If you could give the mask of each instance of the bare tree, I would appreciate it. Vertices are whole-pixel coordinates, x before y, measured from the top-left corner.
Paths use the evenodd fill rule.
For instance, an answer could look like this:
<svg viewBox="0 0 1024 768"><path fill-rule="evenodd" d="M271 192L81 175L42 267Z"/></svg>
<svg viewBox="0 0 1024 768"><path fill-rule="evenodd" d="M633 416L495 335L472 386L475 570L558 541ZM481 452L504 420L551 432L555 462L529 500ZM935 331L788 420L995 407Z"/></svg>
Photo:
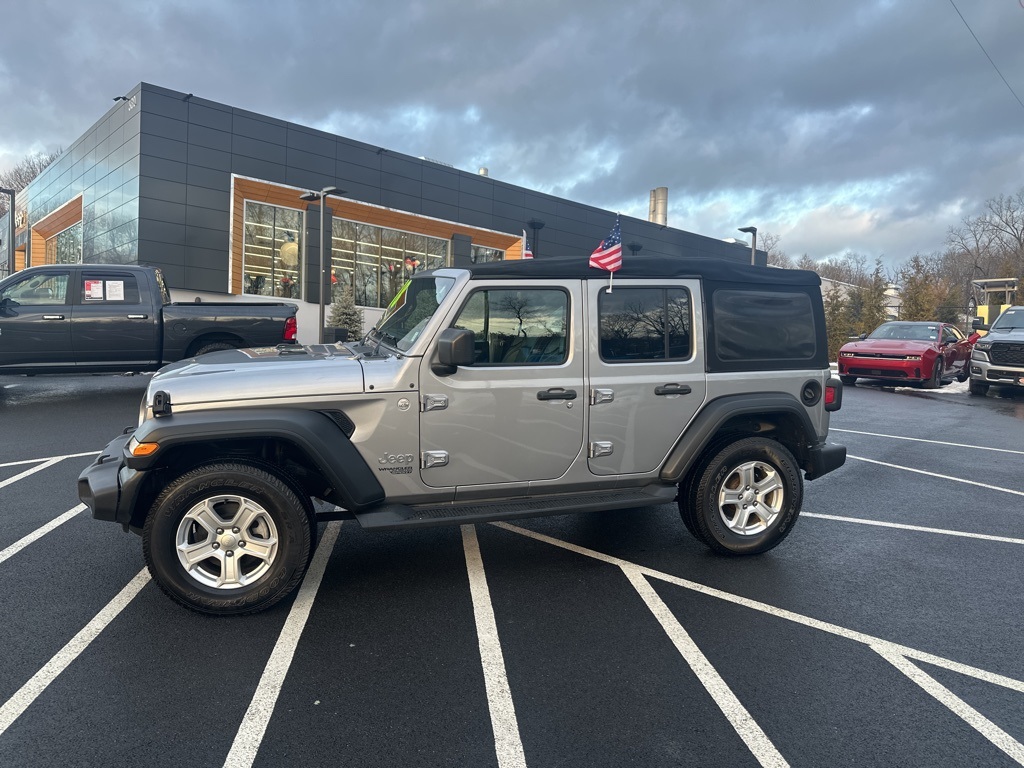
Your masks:
<svg viewBox="0 0 1024 768"><path fill-rule="evenodd" d="M48 154L39 153L26 156L12 168L5 171L0 172L0 187L12 189L17 193L25 189L31 181L61 154L61 149ZM9 196L0 196L0 216L6 214L9 208Z"/></svg>
<svg viewBox="0 0 1024 768"><path fill-rule="evenodd" d="M780 236L770 232L763 232L761 236L762 249L766 251L768 265L784 268L793 268L794 264L792 259L788 257L779 245L781 238Z"/></svg>

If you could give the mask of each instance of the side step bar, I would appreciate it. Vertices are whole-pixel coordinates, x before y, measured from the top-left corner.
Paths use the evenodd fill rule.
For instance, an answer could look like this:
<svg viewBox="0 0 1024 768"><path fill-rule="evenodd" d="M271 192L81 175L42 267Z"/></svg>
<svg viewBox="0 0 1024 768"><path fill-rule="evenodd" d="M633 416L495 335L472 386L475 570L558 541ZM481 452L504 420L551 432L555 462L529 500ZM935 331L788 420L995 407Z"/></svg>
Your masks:
<svg viewBox="0 0 1024 768"><path fill-rule="evenodd" d="M561 494L508 500L408 506L399 504L381 504L353 514L363 529L390 529L465 524L581 512L591 512L666 504L675 500L679 489L674 485L657 485L639 489L608 490L571 494Z"/></svg>

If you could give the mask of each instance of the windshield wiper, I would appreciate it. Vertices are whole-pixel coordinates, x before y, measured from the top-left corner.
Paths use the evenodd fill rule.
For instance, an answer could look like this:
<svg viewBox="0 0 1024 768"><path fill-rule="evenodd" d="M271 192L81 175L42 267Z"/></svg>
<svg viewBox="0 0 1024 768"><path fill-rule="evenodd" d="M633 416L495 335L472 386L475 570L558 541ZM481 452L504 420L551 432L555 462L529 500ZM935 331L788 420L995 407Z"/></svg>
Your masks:
<svg viewBox="0 0 1024 768"><path fill-rule="evenodd" d="M397 345L398 341L397 337L378 328L374 327L368 335L375 340L373 351L374 356L378 355L381 344L384 343L398 351Z"/></svg>

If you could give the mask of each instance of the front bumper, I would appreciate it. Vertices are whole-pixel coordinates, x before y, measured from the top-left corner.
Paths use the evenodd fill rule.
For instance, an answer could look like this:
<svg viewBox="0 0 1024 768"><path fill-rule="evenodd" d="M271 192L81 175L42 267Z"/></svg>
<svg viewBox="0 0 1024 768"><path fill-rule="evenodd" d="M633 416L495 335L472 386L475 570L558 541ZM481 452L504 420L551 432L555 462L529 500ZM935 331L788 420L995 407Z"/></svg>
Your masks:
<svg viewBox="0 0 1024 768"><path fill-rule="evenodd" d="M816 479L842 466L845 462L847 451L845 446L834 444L827 444L823 442L810 448L808 466L805 470L805 479L809 481Z"/></svg>
<svg viewBox="0 0 1024 768"><path fill-rule="evenodd" d="M973 360L970 362L971 378L990 384L1006 386L1024 386L1024 368L1013 366L1001 365L985 361Z"/></svg>
<svg viewBox="0 0 1024 768"><path fill-rule="evenodd" d="M94 519L121 523L126 526L130 521L143 473L128 468L124 463L126 445L132 436L130 432L117 437L108 444L93 463L80 474L78 481L78 491L80 499L91 511Z"/></svg>
<svg viewBox="0 0 1024 768"><path fill-rule="evenodd" d="M884 379L914 382L923 380L929 377L932 370L926 367L923 360L900 360L880 358L854 357L852 358L840 358L838 362L838 373L843 376Z"/></svg>

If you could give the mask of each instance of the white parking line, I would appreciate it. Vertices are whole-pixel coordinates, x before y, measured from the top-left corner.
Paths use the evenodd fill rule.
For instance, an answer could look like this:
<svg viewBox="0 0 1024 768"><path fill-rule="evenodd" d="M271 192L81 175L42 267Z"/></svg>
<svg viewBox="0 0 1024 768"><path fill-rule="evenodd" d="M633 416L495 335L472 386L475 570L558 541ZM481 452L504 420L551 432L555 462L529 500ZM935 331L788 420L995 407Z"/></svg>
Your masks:
<svg viewBox="0 0 1024 768"><path fill-rule="evenodd" d="M1024 491L1019 491L982 483L975 481L927 471L852 455L848 455L847 458L878 465L933 477L971 485L1010 494L1024 497Z"/></svg>
<svg viewBox="0 0 1024 768"><path fill-rule="evenodd" d="M99 451L88 452L47 457L9 462L4 463L0 463L0 468L40 462L48 462L53 463L71 458L75 458L93 456L99 453Z"/></svg>
<svg viewBox="0 0 1024 768"><path fill-rule="evenodd" d="M973 533L928 527L886 522L818 513L801 512L799 516L866 525L893 528L919 532L947 535L957 537L969 538L1015 544L1024 545L1024 539Z"/></svg>
<svg viewBox="0 0 1024 768"><path fill-rule="evenodd" d="M17 718L29 707L57 676L63 672L122 611L150 580L149 572L144 568L81 630L6 702L0 709L0 736L4 733Z"/></svg>
<svg viewBox="0 0 1024 768"><path fill-rule="evenodd" d="M942 441L879 433L830 427L829 431L856 434L900 440L947 446L1007 453L1011 454L1024 455L1024 451L966 444Z"/></svg>
<svg viewBox="0 0 1024 768"><path fill-rule="evenodd" d="M526 762L495 620L481 555L474 525L462 525L462 535L487 697L499 768L525 768Z"/></svg>
<svg viewBox="0 0 1024 768"><path fill-rule="evenodd" d="M648 582L637 567L620 566L623 571L687 663L738 734L762 766L773 768L781 768L789 764L731 690L713 666Z"/></svg>
<svg viewBox="0 0 1024 768"><path fill-rule="evenodd" d="M256 690L241 723L224 764L225 768L249 768L253 763L260 747L302 633L308 618L341 526L341 521L335 521L328 524L259 682Z"/></svg>
<svg viewBox="0 0 1024 768"><path fill-rule="evenodd" d="M12 556L43 536L76 516L86 509L85 504L80 504L64 513L6 548L0 552L0 564Z"/></svg>
<svg viewBox="0 0 1024 768"><path fill-rule="evenodd" d="M906 646L899 645L871 635L803 615L672 575L644 566L504 522L494 522L494 526L622 568L635 568L642 574L712 597L870 646L883 647L894 653L1019 692L1024 694L1024 681L1014 679Z"/></svg>
<svg viewBox="0 0 1024 768"><path fill-rule="evenodd" d="M31 468L0 482L0 488L10 485L35 473L50 467L62 460L61 458L56 458L45 461L37 466Z"/></svg>
<svg viewBox="0 0 1024 768"><path fill-rule="evenodd" d="M1024 746L983 715L918 667L901 655L892 653L890 649L885 647L873 647L875 651L929 694L975 729L985 738L1019 764L1024 766Z"/></svg>

